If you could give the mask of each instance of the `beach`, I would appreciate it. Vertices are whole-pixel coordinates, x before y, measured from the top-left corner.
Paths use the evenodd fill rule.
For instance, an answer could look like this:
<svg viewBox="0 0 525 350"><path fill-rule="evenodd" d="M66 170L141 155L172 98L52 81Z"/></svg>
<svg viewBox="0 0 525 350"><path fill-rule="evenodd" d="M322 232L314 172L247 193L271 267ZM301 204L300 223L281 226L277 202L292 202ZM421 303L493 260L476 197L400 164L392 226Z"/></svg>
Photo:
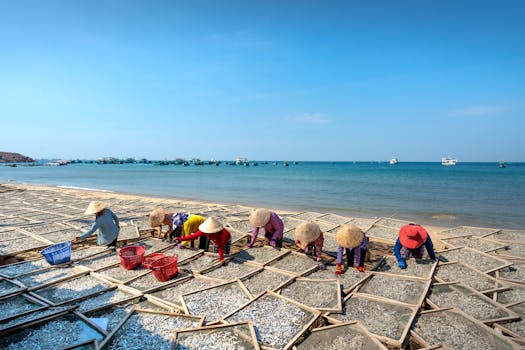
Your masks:
<svg viewBox="0 0 525 350"><path fill-rule="evenodd" d="M169 349L171 345L198 344L196 348L205 348L211 338L218 345L243 343L245 348L266 347L288 349L295 345L299 348L329 348L353 332L360 335L345 343L380 349L417 349L444 344L450 348L517 349L525 336L520 325L525 303L524 256L525 231L467 226L452 227L425 225L441 262L408 260L408 268L400 271L393 256L393 247L400 227L409 222L387 217L352 217L326 212L276 210L285 223L284 242L281 250L265 247L260 234L254 248L246 249L252 229L247 219L252 207L240 204L218 203L46 186L5 183L0 185L1 284L0 305L8 308L7 316L0 319L1 348L14 349L35 345L36 336L43 337L42 348L48 349L56 340L50 329L80 327L90 332L64 333L59 340L72 347L81 344L107 348L129 347ZM158 282L147 269L123 270L116 253L97 246L94 237L73 246L72 264L50 268L37 251L54 243L72 239L90 227L93 218L82 215L91 200L103 200L118 215L121 225L118 246L141 243L146 249L146 254L159 253L179 256L179 275L166 282ZM152 237L153 232L147 224L147 215L156 207L216 217L232 233L232 251L224 265L217 265L217 255L193 249L180 249L174 244ZM338 278L334 273L337 248L335 232L345 222L362 227L370 241L364 273L351 268ZM322 257L327 269L321 272L315 262L299 251L294 243L294 227L309 220L318 223L325 236ZM245 327L248 335L240 337L231 327ZM277 327L272 313L285 322ZM278 333L285 326L289 333ZM131 334L141 334L138 341ZM254 312L270 308L267 313ZM186 335L193 343L185 343Z"/></svg>

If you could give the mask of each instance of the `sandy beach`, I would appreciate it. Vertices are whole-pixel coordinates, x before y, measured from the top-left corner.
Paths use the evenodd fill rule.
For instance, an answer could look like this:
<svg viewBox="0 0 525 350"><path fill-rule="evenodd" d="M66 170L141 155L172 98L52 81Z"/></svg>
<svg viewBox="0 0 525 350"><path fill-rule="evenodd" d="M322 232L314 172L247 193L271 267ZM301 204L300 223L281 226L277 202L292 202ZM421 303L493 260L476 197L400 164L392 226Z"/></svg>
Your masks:
<svg viewBox="0 0 525 350"><path fill-rule="evenodd" d="M70 346L89 341L94 347L117 348L123 344L127 327L146 333L143 338L161 349L173 342L173 331L195 328L199 330L181 332L176 344L183 344L183 335L211 332L207 326L226 327L235 322L251 321L258 330L260 339L244 338L249 347L284 348L330 348L325 338L335 341L338 329L360 333L360 343L372 348L417 349L444 344L450 348L517 349L525 339L522 317L525 306L524 252L525 232L498 228L425 226L442 261L437 264L431 261L415 262L412 258L406 270L399 270L392 255L399 228L409 222L390 218L345 217L331 213L277 211L285 223L284 244L280 252L264 246L260 235L255 248L247 249L251 228L247 219L252 208L248 206L201 202L43 186L0 184L0 284L0 304L9 308L8 316L0 319L1 348L16 349L30 346L36 338L19 330L27 326L36 333L48 332L52 324L70 325L80 323L92 330L91 336L81 338L71 334L63 335ZM43 261L38 251L49 245L74 238L91 226L92 218L82 215L85 208L91 200L104 200L118 216L122 226L118 247L137 242L147 247L146 254L158 252L179 257L179 275L169 282L158 282L147 269L123 270L116 254L96 245L95 235L85 242L73 245L73 263L62 267L51 267ZM152 237L153 231L147 225L147 215L156 207L217 217L232 234L232 254L224 266L217 266L217 256L194 249L179 249L174 245ZM342 223L352 223L362 228L370 239L369 253L365 262L365 274L350 268L340 278L334 275L336 250L335 233ZM323 258L328 270L319 271L317 265L298 250L293 242L293 230L300 222L317 221L325 235ZM275 312L291 322L276 328L288 327L289 334L280 336L273 329L276 320L249 310L271 306ZM147 324L163 317L172 319L173 324L165 329L152 328ZM92 319L108 319L110 323L103 328ZM76 314L64 306L78 308Z"/></svg>

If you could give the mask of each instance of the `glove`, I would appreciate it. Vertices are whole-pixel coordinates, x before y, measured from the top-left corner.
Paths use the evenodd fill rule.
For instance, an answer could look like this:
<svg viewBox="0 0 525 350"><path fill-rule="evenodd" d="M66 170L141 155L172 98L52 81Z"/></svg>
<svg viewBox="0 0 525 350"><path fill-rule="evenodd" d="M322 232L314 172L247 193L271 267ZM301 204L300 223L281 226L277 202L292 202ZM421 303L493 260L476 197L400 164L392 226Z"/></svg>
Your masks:
<svg viewBox="0 0 525 350"><path fill-rule="evenodd" d="M318 266L320 270L325 270L326 267L325 266L323 262L321 261L317 261Z"/></svg>
<svg viewBox="0 0 525 350"><path fill-rule="evenodd" d="M405 261L403 260L402 260L398 262L398 267L401 269L406 269L407 266Z"/></svg>
<svg viewBox="0 0 525 350"><path fill-rule="evenodd" d="M270 240L270 245L275 248L276 246L276 241L274 240Z"/></svg>
<svg viewBox="0 0 525 350"><path fill-rule="evenodd" d="M247 246L248 248L252 248L253 246L252 242L251 244L250 242Z"/></svg>
<svg viewBox="0 0 525 350"><path fill-rule="evenodd" d="M360 272L364 272L365 271L364 267L358 266L356 266L356 270Z"/></svg>
<svg viewBox="0 0 525 350"><path fill-rule="evenodd" d="M344 274L343 268L341 264L337 264L335 272L336 275L340 275Z"/></svg>
<svg viewBox="0 0 525 350"><path fill-rule="evenodd" d="M183 249L183 247L182 243L178 243L177 246L179 249Z"/></svg>

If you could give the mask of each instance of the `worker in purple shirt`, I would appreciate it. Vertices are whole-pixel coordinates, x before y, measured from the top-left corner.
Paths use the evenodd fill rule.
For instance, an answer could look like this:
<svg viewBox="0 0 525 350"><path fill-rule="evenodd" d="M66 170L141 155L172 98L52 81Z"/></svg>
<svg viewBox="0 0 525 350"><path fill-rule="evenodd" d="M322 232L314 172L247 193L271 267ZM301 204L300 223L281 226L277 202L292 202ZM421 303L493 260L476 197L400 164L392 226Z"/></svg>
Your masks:
<svg viewBox="0 0 525 350"><path fill-rule="evenodd" d="M338 229L335 239L338 246L337 262L335 274L340 275L344 273L343 263L342 260L343 250L346 250L347 258L348 268L355 266L358 271L364 272L364 262L368 245L368 240L363 231L357 226L349 224L345 224Z"/></svg>
<svg viewBox="0 0 525 350"><path fill-rule="evenodd" d="M284 225L280 217L274 212L264 208L260 208L253 210L249 218L250 223L254 226L251 242L248 244L248 248L253 247L258 235L260 227L263 227L265 231L265 245L270 245L275 248L282 248L282 244Z"/></svg>

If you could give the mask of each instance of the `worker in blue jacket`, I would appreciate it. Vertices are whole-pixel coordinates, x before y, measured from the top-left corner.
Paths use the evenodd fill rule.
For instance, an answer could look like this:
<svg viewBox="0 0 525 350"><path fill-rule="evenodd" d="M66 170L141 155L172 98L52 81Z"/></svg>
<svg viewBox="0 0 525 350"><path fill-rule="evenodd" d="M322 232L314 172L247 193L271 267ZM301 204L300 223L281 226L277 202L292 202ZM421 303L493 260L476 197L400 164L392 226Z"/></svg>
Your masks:
<svg viewBox="0 0 525 350"><path fill-rule="evenodd" d="M405 259L409 259L410 255L417 259L423 259L424 251L426 249L430 259L435 260L436 258L432 241L426 230L422 226L412 223L401 227L398 238L394 247L394 251L398 264L399 268L404 269L407 267Z"/></svg>

